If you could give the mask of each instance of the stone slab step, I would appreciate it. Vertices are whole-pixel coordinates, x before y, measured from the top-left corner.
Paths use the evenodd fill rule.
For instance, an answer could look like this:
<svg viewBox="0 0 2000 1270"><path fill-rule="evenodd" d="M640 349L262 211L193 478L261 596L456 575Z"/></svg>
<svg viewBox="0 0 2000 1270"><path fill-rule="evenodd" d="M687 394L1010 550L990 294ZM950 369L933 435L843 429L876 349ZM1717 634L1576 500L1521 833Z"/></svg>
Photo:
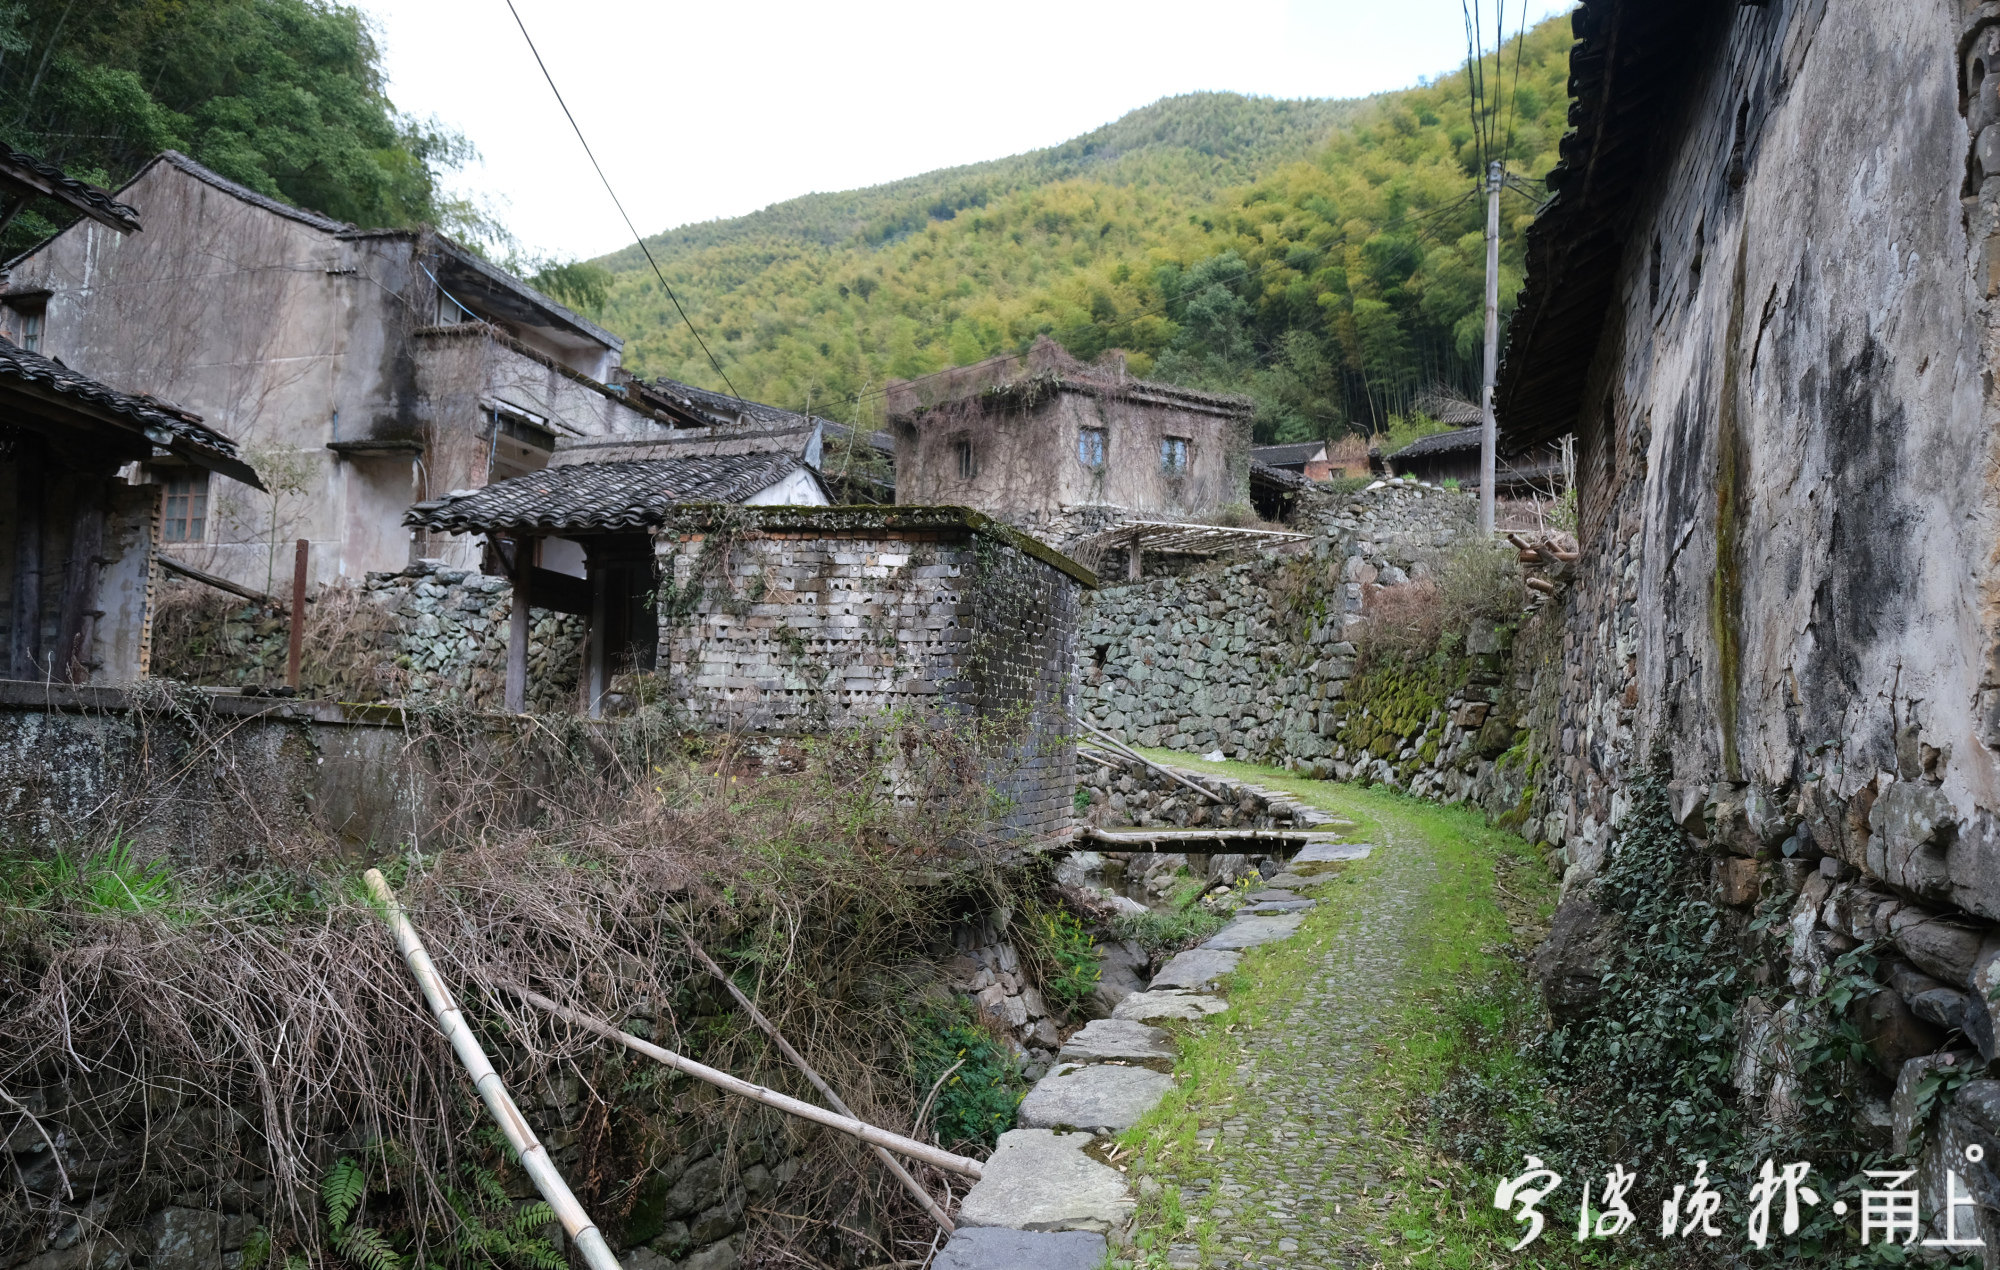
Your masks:
<svg viewBox="0 0 2000 1270"><path fill-rule="evenodd" d="M1296 912L1302 912L1316 906L1316 900L1294 899L1287 901L1265 901L1252 903L1238 910L1238 915L1273 915Z"/></svg>
<svg viewBox="0 0 2000 1270"><path fill-rule="evenodd" d="M1172 990L1154 990L1130 994L1122 999L1113 1011L1112 1018L1146 1023L1168 1020L1194 1021L1227 1011L1228 1004L1217 997Z"/></svg>
<svg viewBox="0 0 2000 1270"><path fill-rule="evenodd" d="M1302 864L1331 863L1366 859L1372 853L1372 844L1320 841L1309 843L1288 861L1288 867Z"/></svg>
<svg viewBox="0 0 2000 1270"><path fill-rule="evenodd" d="M1245 898L1252 903L1282 903L1300 900L1302 897L1292 890L1272 887L1249 893Z"/></svg>
<svg viewBox="0 0 2000 1270"><path fill-rule="evenodd" d="M1085 1231L1105 1234L1127 1222L1137 1205L1120 1173L1083 1153L1093 1136L1086 1133L1057 1133L1045 1128L1019 1128L1002 1133L982 1177L960 1203L959 1227L1001 1227L1026 1231Z"/></svg>
<svg viewBox="0 0 2000 1270"><path fill-rule="evenodd" d="M1240 954L1203 948L1180 952L1151 980L1150 989L1155 990L1174 988L1196 990L1207 988L1235 970L1240 960Z"/></svg>
<svg viewBox="0 0 2000 1270"><path fill-rule="evenodd" d="M1084 1231L1031 1231L992 1227L960 1227L932 1264L934 1270L1099 1270L1109 1252L1105 1235Z"/></svg>
<svg viewBox="0 0 2000 1270"><path fill-rule="evenodd" d="M1169 1075L1143 1067L1102 1064L1077 1066L1061 1062L1029 1091L1017 1110L1016 1123L1026 1128L1069 1128L1097 1133L1114 1133L1129 1128L1156 1105L1174 1085Z"/></svg>
<svg viewBox="0 0 2000 1270"><path fill-rule="evenodd" d="M1135 1021L1116 1018L1093 1020L1067 1040L1057 1056L1062 1062L1079 1064L1110 1061L1121 1061L1144 1065L1157 1065L1163 1061L1169 1068L1178 1053L1168 1032Z"/></svg>
<svg viewBox="0 0 2000 1270"><path fill-rule="evenodd" d="M1288 938L1296 932L1304 919L1304 914L1295 912L1263 916L1238 917L1200 947L1205 950L1235 951L1259 946Z"/></svg>

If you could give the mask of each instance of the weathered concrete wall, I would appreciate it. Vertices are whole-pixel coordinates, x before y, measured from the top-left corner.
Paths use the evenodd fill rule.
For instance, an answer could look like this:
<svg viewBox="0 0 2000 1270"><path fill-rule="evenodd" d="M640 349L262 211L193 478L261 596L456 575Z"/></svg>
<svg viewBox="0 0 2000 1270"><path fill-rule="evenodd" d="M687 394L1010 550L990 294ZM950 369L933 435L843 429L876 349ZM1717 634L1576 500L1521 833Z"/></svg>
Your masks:
<svg viewBox="0 0 2000 1270"><path fill-rule="evenodd" d="M694 536L668 532L657 539L663 591L659 658L690 721L718 730L797 734L862 723L891 711L958 711L1013 732L1009 770L992 774L996 788L1013 802L1008 825L1031 835L1056 832L1070 823L1075 758L1067 737L1083 571L1072 563L1057 567L1050 552L960 508L925 508L876 513L775 508Z"/></svg>
<svg viewBox="0 0 2000 1270"><path fill-rule="evenodd" d="M1782 4L1734 9L1687 91L1688 110L1656 136L1657 184L1639 200L1578 421L1582 555L1566 595L1554 764L1538 810L1567 861L1566 902L1583 911L1637 777L1657 756L1670 768L1676 822L1714 856L1715 896L1741 930L1755 904L1774 904L1791 919L1787 964L1755 967L1766 997L1808 996L1833 958L1867 940L1883 940L1885 984L1863 1024L1886 1082L1857 1134L1882 1129L1949 1034L1993 1060L1992 993L2000 987L2000 627L1994 366L2000 252L2000 104L1989 65L2000 42L2000 6L1901 0L1875 5ZM1767 1001L1752 999L1736 1078L1746 1103L1777 1120L1787 1115L1785 1032ZM1926 1195L1942 1188L1943 1146L1969 1095L1928 1148ZM2000 1182L1973 1180L1982 1205L2000 1205Z"/></svg>

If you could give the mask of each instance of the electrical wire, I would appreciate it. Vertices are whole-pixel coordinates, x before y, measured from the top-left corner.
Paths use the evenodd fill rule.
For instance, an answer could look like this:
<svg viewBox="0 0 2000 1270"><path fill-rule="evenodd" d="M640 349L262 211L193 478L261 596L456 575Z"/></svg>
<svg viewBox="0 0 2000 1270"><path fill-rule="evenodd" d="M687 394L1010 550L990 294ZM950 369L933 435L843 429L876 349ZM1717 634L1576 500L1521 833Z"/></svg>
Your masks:
<svg viewBox="0 0 2000 1270"><path fill-rule="evenodd" d="M1467 40L1467 56L1466 69L1469 110L1479 178L1483 180L1487 164L1487 147L1484 136L1480 71L1481 51L1477 29L1477 20L1469 0L1460 0Z"/></svg>
<svg viewBox="0 0 2000 1270"><path fill-rule="evenodd" d="M1518 117L1518 84L1526 36L1527 0L1522 0L1521 13L1517 34L1516 58L1507 106L1506 148L1503 152L1503 161L1511 152L1514 140L1514 130ZM1504 0L1496 0L1500 5L1504 8Z"/></svg>
<svg viewBox="0 0 2000 1270"><path fill-rule="evenodd" d="M505 0L545 79L606 190L665 292L698 344L733 396L742 399L719 362L691 321L613 188L555 82L512 0Z"/></svg>

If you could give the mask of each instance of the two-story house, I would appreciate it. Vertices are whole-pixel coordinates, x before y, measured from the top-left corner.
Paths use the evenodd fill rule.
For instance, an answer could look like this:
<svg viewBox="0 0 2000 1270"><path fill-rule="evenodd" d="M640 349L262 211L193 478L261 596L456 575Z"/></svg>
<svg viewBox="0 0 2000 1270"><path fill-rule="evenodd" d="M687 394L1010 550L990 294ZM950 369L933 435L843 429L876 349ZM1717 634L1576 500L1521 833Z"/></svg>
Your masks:
<svg viewBox="0 0 2000 1270"><path fill-rule="evenodd" d="M309 540L314 582L354 579L431 555L476 568L475 547L464 539L431 538L401 524L410 504L544 467L558 440L665 432L670 418L623 379L620 339L449 240L427 231L366 230L257 194L172 151L158 156L116 194L145 213L145 231L127 236L85 218L8 263L0 293L0 334L89 375L173 403L234 436L268 487L263 492L163 452L146 461L138 478L165 486L161 550L197 567L261 590L288 573L293 540Z"/></svg>

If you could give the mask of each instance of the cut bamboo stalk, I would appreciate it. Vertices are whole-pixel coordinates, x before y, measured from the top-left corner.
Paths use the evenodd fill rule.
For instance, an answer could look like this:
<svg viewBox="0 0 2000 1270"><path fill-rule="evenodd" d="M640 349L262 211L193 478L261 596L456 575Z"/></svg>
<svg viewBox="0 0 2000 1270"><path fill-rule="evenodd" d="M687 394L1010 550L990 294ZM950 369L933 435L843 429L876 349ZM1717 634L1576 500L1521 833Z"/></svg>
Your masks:
<svg viewBox="0 0 2000 1270"><path fill-rule="evenodd" d="M787 1041L768 1017L734 983L698 942L683 930L682 936L690 951L724 986L757 1027L767 1035L785 1056L817 1089L835 1111L858 1120L850 1108L806 1060ZM870 1146L881 1161L946 1233L955 1233L955 1225L944 1211L914 1177L881 1145ZM920 1121L914 1128L921 1131Z"/></svg>
<svg viewBox="0 0 2000 1270"><path fill-rule="evenodd" d="M1536 577L1530 577L1525 580L1528 587L1546 595L1554 595L1557 589L1554 584L1544 579Z"/></svg>
<svg viewBox="0 0 2000 1270"><path fill-rule="evenodd" d="M1213 802L1222 805L1226 803L1225 799L1174 771L1146 758L1110 735L1083 721L1080 717L1072 716L1075 722L1113 752L1121 754L1183 785Z"/></svg>
<svg viewBox="0 0 2000 1270"><path fill-rule="evenodd" d="M500 984L524 1000L575 1025L727 1091L921 1161L977 1180L983 1176L983 1166L978 1162L745 1081L620 1030L609 1023L564 1007L550 998L515 984Z"/></svg>
<svg viewBox="0 0 2000 1270"><path fill-rule="evenodd" d="M623 1270L619 1261L558 1172L554 1164L501 1081L380 871L370 868L363 876L370 893L382 907L396 942L433 1013L494 1119L513 1147L524 1168L592 1270Z"/></svg>

